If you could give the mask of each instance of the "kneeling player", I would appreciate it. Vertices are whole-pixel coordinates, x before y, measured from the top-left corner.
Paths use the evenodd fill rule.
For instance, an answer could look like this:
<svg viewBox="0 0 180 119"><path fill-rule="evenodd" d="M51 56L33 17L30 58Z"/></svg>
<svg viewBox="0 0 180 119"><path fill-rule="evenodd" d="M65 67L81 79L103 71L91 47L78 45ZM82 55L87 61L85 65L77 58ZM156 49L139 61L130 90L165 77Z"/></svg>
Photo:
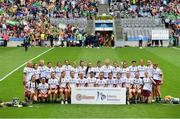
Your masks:
<svg viewBox="0 0 180 119"><path fill-rule="evenodd" d="M95 87L96 78L94 76L94 72L90 72L90 77L87 78L88 86L89 87Z"/></svg>
<svg viewBox="0 0 180 119"><path fill-rule="evenodd" d="M31 80L28 82L27 82L25 94L27 95L25 95L26 97L26 101L31 101L34 102L32 101L37 101L37 85L36 81L35 83L36 79L35 75L32 75Z"/></svg>
<svg viewBox="0 0 180 119"><path fill-rule="evenodd" d="M125 86L127 90L127 104L129 104L129 100L132 99L133 95L133 87L132 89L133 82L133 78L130 78L130 72L128 72L126 73Z"/></svg>
<svg viewBox="0 0 180 119"><path fill-rule="evenodd" d="M84 77L84 73L83 72L79 72L79 77L76 81L76 87L88 87L88 85L87 81Z"/></svg>
<svg viewBox="0 0 180 119"><path fill-rule="evenodd" d="M48 92L49 86L47 82L46 84L46 80L43 76L43 78L41 78L41 82L38 87L39 91L38 98L39 101L47 101L48 97Z"/></svg>
<svg viewBox="0 0 180 119"><path fill-rule="evenodd" d="M141 96L141 92L143 83L141 78L139 78L139 74L137 71L135 75L134 81L133 88L134 86L133 90L134 88L133 94L134 92L135 103L137 104L138 99L140 102Z"/></svg>
<svg viewBox="0 0 180 119"><path fill-rule="evenodd" d="M49 90L48 93L50 100L54 100L54 102L56 98L57 100L58 88L59 84L59 80L55 77L55 73L53 72L51 73L51 77L48 81L49 86Z"/></svg>
<svg viewBox="0 0 180 119"><path fill-rule="evenodd" d="M105 78L104 80L104 74L105 73L101 72L99 74L99 79L96 80L96 82L95 86L98 87L107 87L107 83Z"/></svg>
<svg viewBox="0 0 180 119"><path fill-rule="evenodd" d="M108 74L108 79L105 81L107 82L107 86L113 88L111 87L116 87L116 83L114 77L113 79L113 74L114 73L110 72Z"/></svg>

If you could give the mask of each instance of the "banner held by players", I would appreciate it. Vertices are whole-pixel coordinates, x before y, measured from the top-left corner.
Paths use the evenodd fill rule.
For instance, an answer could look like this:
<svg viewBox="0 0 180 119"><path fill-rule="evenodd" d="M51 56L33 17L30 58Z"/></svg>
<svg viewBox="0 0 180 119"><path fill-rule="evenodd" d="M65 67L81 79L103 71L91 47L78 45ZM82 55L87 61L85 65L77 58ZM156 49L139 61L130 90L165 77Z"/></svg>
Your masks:
<svg viewBox="0 0 180 119"><path fill-rule="evenodd" d="M73 104L126 104L126 88L102 88L98 87L94 88L96 87L90 88L80 88L74 87L73 89L72 87L71 102Z"/></svg>

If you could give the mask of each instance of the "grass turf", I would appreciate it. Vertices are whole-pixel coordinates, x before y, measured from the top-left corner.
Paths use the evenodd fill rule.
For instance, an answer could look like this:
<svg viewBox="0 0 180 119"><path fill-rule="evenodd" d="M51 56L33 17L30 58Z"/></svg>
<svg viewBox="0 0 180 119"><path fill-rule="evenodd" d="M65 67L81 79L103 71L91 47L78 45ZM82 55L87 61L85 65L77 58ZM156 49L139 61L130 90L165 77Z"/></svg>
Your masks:
<svg viewBox="0 0 180 119"><path fill-rule="evenodd" d="M167 95L171 95L176 97L180 97L180 92L179 94L180 86L179 74L180 72L180 51L176 49L170 48L146 48L142 49L136 48L114 48L116 49L108 48L93 49L79 48L55 48L42 56L34 60L34 62L38 62L41 59L45 59L45 61L52 61L54 66L59 59L62 63L65 59L69 60L73 62L78 62L81 60L90 61L95 64L96 60L103 60L108 57L112 61L118 61L119 63L124 60L130 61L135 60L139 61L142 58L146 60L150 59L154 62L158 63L163 71L165 77L165 81L162 87L162 92L163 96ZM13 109L15 108L6 108L0 109L0 117L47 117L72 117L76 118L80 117L83 118L87 117L92 118L97 118L108 117L106 118L121 117L132 118L139 117L143 118L148 117L164 117L168 118L173 117L180 117L179 113L180 107L179 105L163 104L148 104L128 105L130 106L124 105L71 105L49 104L35 104L32 109L29 107ZM0 79L4 76L9 72L25 62L30 59L47 50L49 48L30 48L28 52L26 53L23 48L0 48ZM21 68L15 72L4 80L0 82L0 99L7 101L11 100L14 97L18 97L23 101L23 95L22 74L23 68Z"/></svg>

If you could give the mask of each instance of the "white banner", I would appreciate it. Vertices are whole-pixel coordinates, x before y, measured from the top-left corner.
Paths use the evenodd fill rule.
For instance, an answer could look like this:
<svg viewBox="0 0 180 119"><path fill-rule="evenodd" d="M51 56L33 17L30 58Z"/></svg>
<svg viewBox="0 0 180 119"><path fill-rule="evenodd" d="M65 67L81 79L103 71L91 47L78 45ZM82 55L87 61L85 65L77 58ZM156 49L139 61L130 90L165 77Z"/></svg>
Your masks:
<svg viewBox="0 0 180 119"><path fill-rule="evenodd" d="M167 29L153 29L152 32L152 40L169 40L169 30Z"/></svg>
<svg viewBox="0 0 180 119"><path fill-rule="evenodd" d="M74 104L126 104L126 88L101 88L97 87L91 88L82 88L74 87L76 88L72 88L71 97L71 103Z"/></svg>

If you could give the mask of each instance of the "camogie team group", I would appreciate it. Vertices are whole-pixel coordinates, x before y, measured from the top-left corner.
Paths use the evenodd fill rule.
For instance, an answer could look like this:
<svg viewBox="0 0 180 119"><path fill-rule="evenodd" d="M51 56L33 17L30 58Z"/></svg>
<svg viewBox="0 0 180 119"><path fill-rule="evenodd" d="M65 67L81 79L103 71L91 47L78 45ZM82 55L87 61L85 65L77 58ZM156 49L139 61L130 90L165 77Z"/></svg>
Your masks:
<svg viewBox="0 0 180 119"><path fill-rule="evenodd" d="M104 88L108 87L115 88L122 88L122 87L127 89L127 104L134 103L142 102L151 103L154 99L154 101L159 102L161 99L160 87L163 83L163 75L161 70L158 66L158 64L152 63L149 59L145 66L145 62L142 58L139 64L137 67L136 61L132 61L129 67L127 61L123 61L120 66L115 60L111 66L110 64L110 60L106 59L103 65L100 60L96 62L95 68L91 62L89 62L86 67L84 61L80 61L80 65L74 62L72 67L69 61L65 59L64 65L60 64L62 63L58 61L56 67L52 67L52 63L48 62L46 67L44 60L39 60L39 64L35 63L33 64L30 60L24 69L24 74L23 78L25 93L25 98L27 101L36 102L58 101L62 104L66 104L70 103L71 93L71 87L100 87Z"/></svg>

